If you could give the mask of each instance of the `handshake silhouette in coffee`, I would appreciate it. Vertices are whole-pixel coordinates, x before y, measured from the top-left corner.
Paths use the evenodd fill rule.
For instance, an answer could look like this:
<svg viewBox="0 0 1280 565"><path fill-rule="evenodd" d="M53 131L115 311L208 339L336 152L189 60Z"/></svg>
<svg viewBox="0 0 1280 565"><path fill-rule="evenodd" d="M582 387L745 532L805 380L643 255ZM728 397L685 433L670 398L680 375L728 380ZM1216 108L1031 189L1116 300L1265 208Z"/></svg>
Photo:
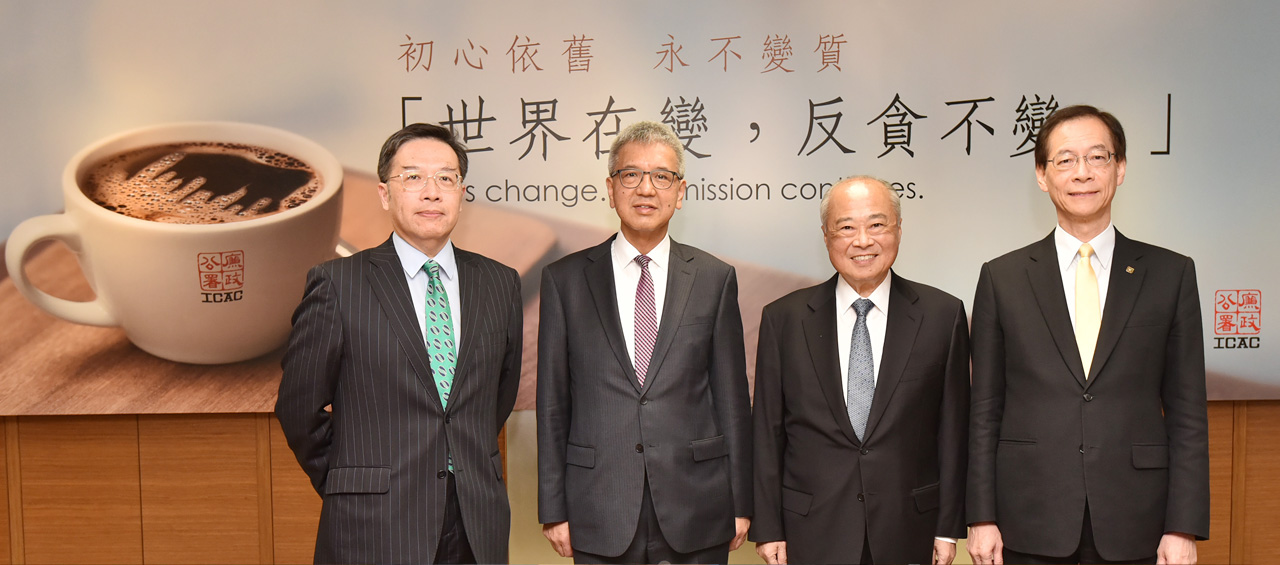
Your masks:
<svg viewBox="0 0 1280 565"><path fill-rule="evenodd" d="M153 146L115 155L93 167L87 182L80 183L88 197L103 208L128 216L149 221L184 224L216 224L256 218L294 208L304 204L321 189L321 183L313 169L304 162L281 152L257 146L229 143L192 142Z"/></svg>

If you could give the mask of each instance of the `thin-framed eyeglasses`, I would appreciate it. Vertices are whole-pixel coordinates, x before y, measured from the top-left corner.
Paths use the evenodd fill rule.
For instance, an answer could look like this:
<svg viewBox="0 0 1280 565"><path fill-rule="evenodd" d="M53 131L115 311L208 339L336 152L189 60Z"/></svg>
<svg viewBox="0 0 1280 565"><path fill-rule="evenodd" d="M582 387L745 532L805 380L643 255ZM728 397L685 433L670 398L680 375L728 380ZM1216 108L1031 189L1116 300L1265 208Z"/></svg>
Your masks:
<svg viewBox="0 0 1280 565"><path fill-rule="evenodd" d="M610 175L618 180L624 188L633 189L640 185L645 175L649 176L651 185L656 189L663 190L671 188L681 176L677 173L663 169L656 169L648 171L632 168L624 168L616 171Z"/></svg>
<svg viewBox="0 0 1280 565"><path fill-rule="evenodd" d="M407 171L402 173L388 177L388 181L392 179L399 179L403 190L407 192L419 192L425 188L429 180L433 180L440 191L453 192L459 190L461 186L461 177L458 173L451 171L439 171L433 174L427 174L416 171Z"/></svg>
<svg viewBox="0 0 1280 565"><path fill-rule="evenodd" d="M842 240L850 239L856 236L861 232L865 232L870 237L874 238L882 236L889 233L895 228L897 224L887 222L877 221L864 226L858 226L851 223L841 223L824 230L827 235L835 239Z"/></svg>
<svg viewBox="0 0 1280 565"><path fill-rule="evenodd" d="M1090 168L1101 168L1110 164L1114 156L1114 153L1103 149L1095 149L1084 156L1084 161ZM1068 170L1075 169L1080 159L1076 154L1068 152L1062 152L1048 161L1056 170Z"/></svg>

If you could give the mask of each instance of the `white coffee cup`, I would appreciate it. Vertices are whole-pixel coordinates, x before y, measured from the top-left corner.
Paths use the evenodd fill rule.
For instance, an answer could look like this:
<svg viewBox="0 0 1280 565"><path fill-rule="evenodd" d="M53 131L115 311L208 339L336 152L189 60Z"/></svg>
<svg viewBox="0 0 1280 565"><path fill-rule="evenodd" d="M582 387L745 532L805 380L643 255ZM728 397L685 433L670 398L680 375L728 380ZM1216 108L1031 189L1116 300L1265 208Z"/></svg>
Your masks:
<svg viewBox="0 0 1280 565"><path fill-rule="evenodd" d="M323 147L301 136L267 126L226 122L196 122L159 125L124 132L93 144L72 157L61 178L66 212L27 219L13 230L6 246L6 265L16 287L26 299L53 315L78 324L121 327L134 345L156 356L179 362L209 364L242 361L273 351L288 341L291 314L301 300L308 268L334 256L339 235L343 171L337 159ZM256 218L218 224L171 224L133 218L109 210L92 201L80 188L94 166L109 157L148 146L189 142L208 142L252 145L279 151L309 164L320 177L321 189L306 202L294 208ZM54 297L32 286L22 268L31 246L44 240L59 240L75 252L96 299L80 303Z"/></svg>

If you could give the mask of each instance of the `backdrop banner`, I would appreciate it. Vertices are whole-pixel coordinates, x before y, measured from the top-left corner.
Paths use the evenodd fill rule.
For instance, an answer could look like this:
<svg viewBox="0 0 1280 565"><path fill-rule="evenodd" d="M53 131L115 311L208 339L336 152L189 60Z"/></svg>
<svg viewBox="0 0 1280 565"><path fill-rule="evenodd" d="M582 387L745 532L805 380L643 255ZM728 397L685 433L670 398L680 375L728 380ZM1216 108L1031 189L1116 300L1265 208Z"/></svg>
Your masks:
<svg viewBox="0 0 1280 565"><path fill-rule="evenodd" d="M579 2L289 1L166 2L150 0L59 3L0 0L0 125L0 240L25 219L64 210L61 171L80 149L119 132L170 122L231 121L265 125L301 135L333 153L346 173L342 238L354 248L376 246L390 231L378 208L373 175L381 142L406 122L443 122L463 137L471 156L459 244L516 266L524 278L527 312L526 379L533 376L539 270L549 261L605 239L618 228L605 188L609 144L620 129L640 119L668 123L685 143L688 191L672 225L672 238L716 254L739 268L751 367L761 307L787 292L832 276L817 220L823 192L843 176L867 174L888 180L902 197L904 224L896 272L971 302L982 262L1047 236L1057 222L1051 202L1035 183L1032 154L1041 122L1057 108L1089 103L1117 115L1128 133L1128 174L1115 199L1113 221L1124 235L1190 255L1197 265L1211 400L1280 398L1280 345L1266 332L1262 304L1280 290L1277 174L1280 73L1266 70L1280 57L1280 4L1268 1L1086 1L1058 7L1036 2L828 1ZM526 382L519 407L532 408L531 386ZM5 312L31 305L4 301Z"/></svg>

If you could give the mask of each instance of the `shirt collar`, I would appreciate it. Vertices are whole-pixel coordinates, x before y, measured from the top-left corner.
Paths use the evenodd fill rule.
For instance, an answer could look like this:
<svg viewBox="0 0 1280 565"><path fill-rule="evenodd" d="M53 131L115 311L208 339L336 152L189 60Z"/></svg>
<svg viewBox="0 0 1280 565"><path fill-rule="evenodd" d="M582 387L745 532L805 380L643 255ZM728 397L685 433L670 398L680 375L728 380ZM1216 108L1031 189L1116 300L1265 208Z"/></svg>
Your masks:
<svg viewBox="0 0 1280 565"><path fill-rule="evenodd" d="M837 275L836 300L840 312L850 309L855 301L861 297L842 276ZM875 308L887 315L892 277L892 271L885 278L867 298L873 302Z"/></svg>
<svg viewBox="0 0 1280 565"><path fill-rule="evenodd" d="M1055 246L1059 263L1060 271L1064 272L1077 255L1082 242L1064 230L1061 226L1057 226L1054 232ZM1108 271L1114 254L1116 239L1116 231L1113 224L1109 224L1106 228L1089 242L1104 271Z"/></svg>
<svg viewBox="0 0 1280 565"><path fill-rule="evenodd" d="M625 237L622 233L618 232L611 247L612 260L616 269L625 268L628 263L632 262L640 253ZM650 264L657 268L663 268L667 265L671 247L671 237L666 235L647 255L650 259Z"/></svg>
<svg viewBox="0 0 1280 565"><path fill-rule="evenodd" d="M412 278L419 272L423 270L424 263L429 259L434 260L440 267L442 279L453 280L457 274L455 251L450 239L435 257L428 257L425 253L411 245L398 234L393 232L392 236L393 244L407 277Z"/></svg>

